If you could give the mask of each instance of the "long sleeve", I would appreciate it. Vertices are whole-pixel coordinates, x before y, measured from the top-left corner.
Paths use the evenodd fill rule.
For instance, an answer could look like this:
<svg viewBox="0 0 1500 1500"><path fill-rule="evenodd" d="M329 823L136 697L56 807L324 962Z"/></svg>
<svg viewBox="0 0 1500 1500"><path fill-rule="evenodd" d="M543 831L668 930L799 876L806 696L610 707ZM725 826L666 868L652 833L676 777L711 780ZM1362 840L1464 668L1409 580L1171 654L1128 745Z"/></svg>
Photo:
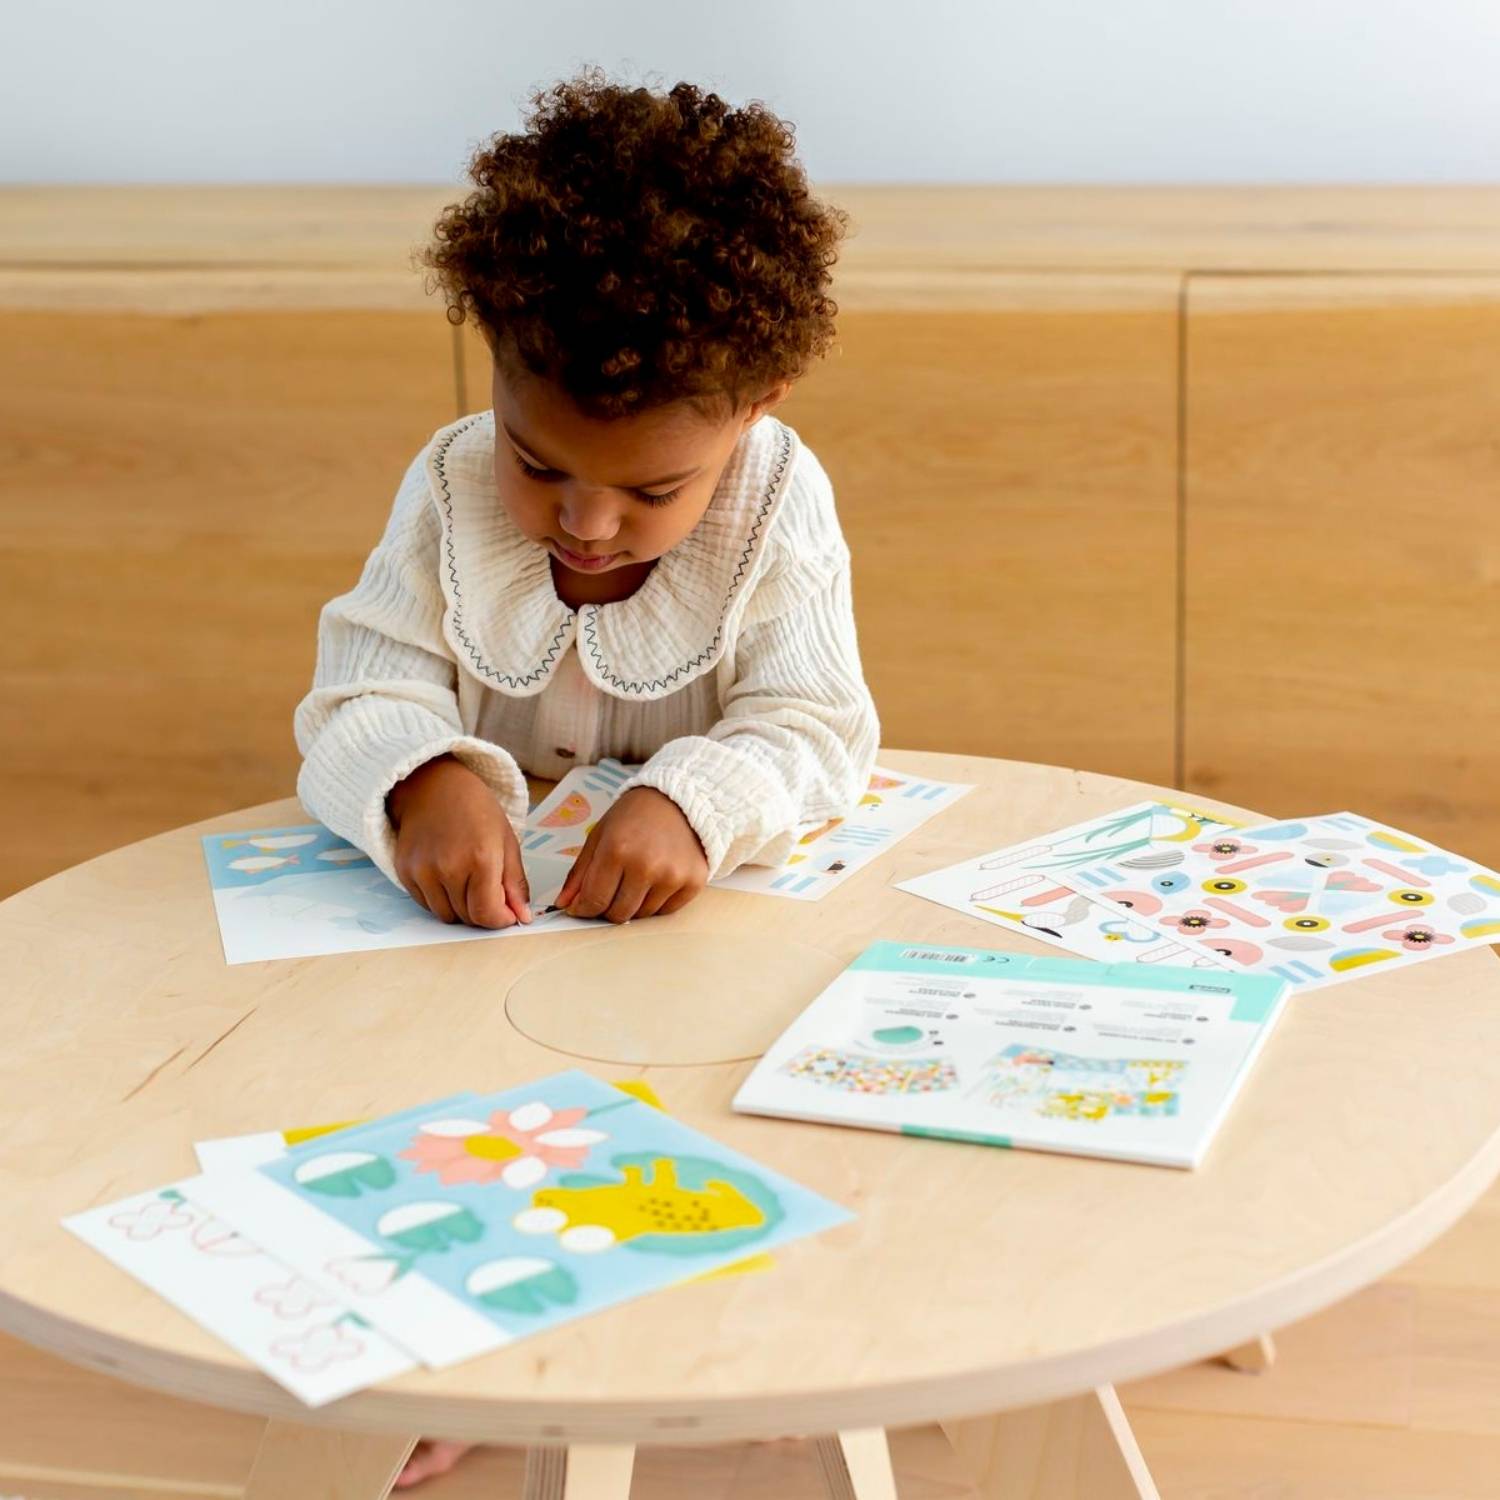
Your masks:
<svg viewBox="0 0 1500 1500"><path fill-rule="evenodd" d="M860 665L852 608L848 556L841 540L819 558L794 562L758 589L754 617L737 640L732 680L722 697L722 718L704 734L673 739L652 756L632 784L650 786L670 797L682 810L703 844L713 878L745 863L776 864L786 857L801 832L847 812L865 791L878 744L878 721Z"/></svg>
<svg viewBox="0 0 1500 1500"><path fill-rule="evenodd" d="M424 453L411 465L400 487L387 529L352 591L330 602L321 612L314 686L295 712L295 734L304 759L297 788L305 807L337 833L363 849L394 880L394 835L384 806L389 789L423 763L451 753L485 781L515 823L526 815L526 783L516 760L504 749L463 731L456 690L458 668L442 634L443 600L439 584L439 526L430 496Z"/></svg>

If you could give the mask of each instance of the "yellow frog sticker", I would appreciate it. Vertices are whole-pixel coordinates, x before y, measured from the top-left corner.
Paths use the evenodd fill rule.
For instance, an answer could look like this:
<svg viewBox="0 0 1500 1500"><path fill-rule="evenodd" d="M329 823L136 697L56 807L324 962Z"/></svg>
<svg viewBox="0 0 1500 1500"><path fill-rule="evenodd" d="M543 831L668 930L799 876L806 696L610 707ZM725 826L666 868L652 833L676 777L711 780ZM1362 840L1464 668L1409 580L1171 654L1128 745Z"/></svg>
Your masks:
<svg viewBox="0 0 1500 1500"><path fill-rule="evenodd" d="M702 1158L648 1154L617 1156L611 1164L620 1175L615 1178L573 1173L561 1178L558 1186L536 1189L529 1206L513 1219L514 1228L529 1234L557 1234L559 1246L575 1253L595 1253L615 1246L680 1255L719 1251L762 1238L784 1215L778 1198L754 1175Z"/></svg>

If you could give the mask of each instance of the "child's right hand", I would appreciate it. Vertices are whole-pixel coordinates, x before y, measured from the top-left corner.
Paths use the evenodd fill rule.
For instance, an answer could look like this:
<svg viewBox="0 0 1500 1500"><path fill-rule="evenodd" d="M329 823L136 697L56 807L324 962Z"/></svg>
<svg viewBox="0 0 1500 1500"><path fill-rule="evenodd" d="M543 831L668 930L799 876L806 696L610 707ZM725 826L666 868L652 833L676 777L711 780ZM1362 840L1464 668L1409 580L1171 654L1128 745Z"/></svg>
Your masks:
<svg viewBox="0 0 1500 1500"><path fill-rule="evenodd" d="M395 871L410 895L443 922L502 929L531 919L528 889L518 842L508 818L482 779L451 756L441 756L422 765L393 787L387 798L387 810L396 833Z"/></svg>

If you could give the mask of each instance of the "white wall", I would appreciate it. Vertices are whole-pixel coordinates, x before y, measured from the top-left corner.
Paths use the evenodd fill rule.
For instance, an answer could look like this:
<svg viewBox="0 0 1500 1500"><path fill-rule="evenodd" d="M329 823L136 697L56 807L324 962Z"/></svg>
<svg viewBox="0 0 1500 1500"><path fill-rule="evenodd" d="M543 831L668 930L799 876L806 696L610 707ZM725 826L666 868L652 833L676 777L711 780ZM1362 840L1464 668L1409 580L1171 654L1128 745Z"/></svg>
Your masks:
<svg viewBox="0 0 1500 1500"><path fill-rule="evenodd" d="M454 181L476 139L516 124L525 92L590 60L632 76L693 77L737 100L760 97L795 123L809 169L821 180L1064 181L1479 181L1500 179L1500 0L917 0L272 0L6 0L0 30L0 181Z"/></svg>

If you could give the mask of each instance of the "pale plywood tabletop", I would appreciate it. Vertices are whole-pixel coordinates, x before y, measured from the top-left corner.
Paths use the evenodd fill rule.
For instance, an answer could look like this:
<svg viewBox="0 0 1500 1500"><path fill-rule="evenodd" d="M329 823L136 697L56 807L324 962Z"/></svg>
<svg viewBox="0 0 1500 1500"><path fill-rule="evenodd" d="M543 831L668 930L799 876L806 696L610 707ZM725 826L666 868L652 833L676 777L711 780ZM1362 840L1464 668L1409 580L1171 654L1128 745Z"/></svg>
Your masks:
<svg viewBox="0 0 1500 1500"><path fill-rule="evenodd" d="M781 1251L771 1272L677 1287L443 1372L422 1372L324 1408L313 1419L349 1428L526 1442L687 1442L894 1425L1039 1402L1208 1355L1311 1311L1376 1278L1446 1229L1500 1169L1500 968L1484 949L1295 999L1202 1169L1188 1173L734 1116L728 1104L749 1063L717 1061L764 1045L828 975L876 937L1025 949L1027 942L891 888L906 876L1130 802L1153 788L1053 767L891 752L889 764L979 788L818 904L711 891L678 916L633 928L225 968L197 835L297 820L295 803L274 803L155 838L66 872L0 905L0 957L8 982L0 1176L9 1212L0 1247L0 1327L86 1364L220 1405L304 1419L310 1414L220 1344L60 1229L59 1217L190 1173L193 1138L382 1112L465 1088L495 1089L576 1064L574 1053L657 1061L586 1064L602 1078L648 1077L677 1116L855 1209L856 1222ZM543 965L587 970L608 958L619 983L591 1018L575 992L570 1015L547 1012Z"/></svg>

